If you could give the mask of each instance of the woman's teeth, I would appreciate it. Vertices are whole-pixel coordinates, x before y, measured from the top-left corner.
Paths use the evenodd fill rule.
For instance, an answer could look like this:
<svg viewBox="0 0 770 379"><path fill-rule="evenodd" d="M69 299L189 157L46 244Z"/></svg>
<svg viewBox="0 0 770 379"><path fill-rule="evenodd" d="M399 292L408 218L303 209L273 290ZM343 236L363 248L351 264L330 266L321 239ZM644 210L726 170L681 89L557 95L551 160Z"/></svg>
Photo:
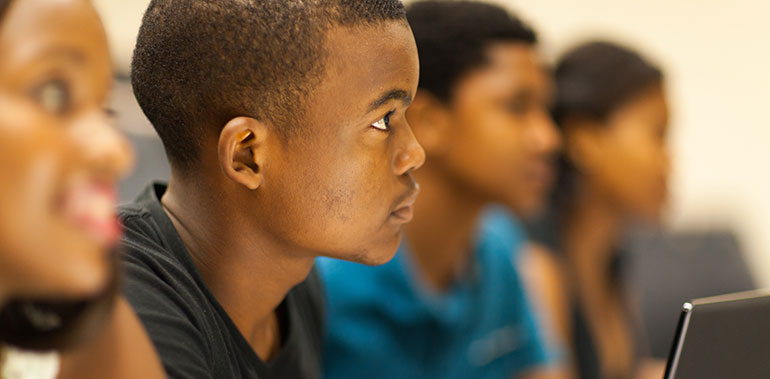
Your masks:
<svg viewBox="0 0 770 379"><path fill-rule="evenodd" d="M88 183L74 187L69 193L65 201L65 213L68 218L84 230L101 244L110 245L116 243L120 235L120 228L115 215L116 197L114 187L98 183Z"/></svg>

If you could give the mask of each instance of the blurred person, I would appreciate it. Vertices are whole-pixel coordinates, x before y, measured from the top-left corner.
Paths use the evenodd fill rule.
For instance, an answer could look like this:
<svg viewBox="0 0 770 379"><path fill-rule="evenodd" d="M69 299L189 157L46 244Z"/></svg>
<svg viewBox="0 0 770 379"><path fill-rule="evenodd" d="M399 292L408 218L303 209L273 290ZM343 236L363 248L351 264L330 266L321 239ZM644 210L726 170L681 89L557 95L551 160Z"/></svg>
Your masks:
<svg viewBox="0 0 770 379"><path fill-rule="evenodd" d="M378 265L391 259L399 244L403 224L409 221L417 189L410 172L422 165L425 156L404 117L416 91L419 71L416 46L400 0L332 0L328 1L270 0L152 0L142 22L131 67L131 80L136 99L163 142L172 171L169 183L153 183L132 203L118 212L126 228L124 266L127 272L127 296L148 330L169 376L176 378L319 378L323 309L320 285L313 263L318 255Z"/></svg>
<svg viewBox="0 0 770 379"><path fill-rule="evenodd" d="M419 91L406 115L427 155L426 165L414 174L421 186L421 196L415 205L413 221L405 227L405 237L395 258L384 266L370 267L332 260L319 260L319 268L327 289L328 327L324 351L324 369L327 378L536 378L564 376L550 354L513 263L524 241L523 233L510 233L512 225L499 209L484 211L492 203L502 203L520 215L531 214L543 204L554 177L553 161L561 139L549 115L552 82L538 55L535 33L515 16L500 7L476 2L418 1L409 5L406 14L415 35L421 63Z"/></svg>
<svg viewBox="0 0 770 379"><path fill-rule="evenodd" d="M666 202L669 159L666 143L669 115L663 75L660 69L635 52L621 46L605 42L590 42L570 50L559 61L555 70L557 97L554 107L554 117L564 136L564 147L552 207L533 228L533 239L539 242L531 251L523 269L531 280L529 285L536 297L549 300L544 302L545 311L563 341L572 347L576 367L581 378L659 378L663 376L664 364L647 359L649 352L641 331L633 291L624 286L620 245L629 226L638 222L658 224Z"/></svg>
<svg viewBox="0 0 770 379"><path fill-rule="evenodd" d="M113 78L104 28L90 2L83 0L0 0L0 375L4 378L53 378L61 371L61 378L160 378L163 374L149 340L125 300L118 296L117 258L113 252L121 231L115 214L115 182L132 165L131 149L111 126L107 112L103 108ZM65 355L60 367L60 354Z"/></svg>

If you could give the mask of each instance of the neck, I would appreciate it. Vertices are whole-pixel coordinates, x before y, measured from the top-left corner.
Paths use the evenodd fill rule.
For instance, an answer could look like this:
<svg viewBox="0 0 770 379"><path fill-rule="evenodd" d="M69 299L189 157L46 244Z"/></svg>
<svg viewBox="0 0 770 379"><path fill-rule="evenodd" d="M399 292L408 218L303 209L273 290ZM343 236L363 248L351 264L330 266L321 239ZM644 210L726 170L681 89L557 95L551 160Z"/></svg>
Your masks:
<svg viewBox="0 0 770 379"><path fill-rule="evenodd" d="M206 284L246 339L263 359L271 357L280 345L276 311L290 289L304 280L312 269L314 258L305 254L300 254L255 224L255 215L246 215L238 207L236 189L218 186L204 180L181 179L172 175L168 188L162 199L162 203Z"/></svg>
<svg viewBox="0 0 770 379"><path fill-rule="evenodd" d="M566 227L564 231L565 252L568 260L579 273L583 273L587 276L606 279L616 246L621 238L623 219L617 210L599 191L588 186L583 186L577 193L566 214Z"/></svg>
<svg viewBox="0 0 770 379"><path fill-rule="evenodd" d="M485 202L435 168L427 164L414 174L421 187L421 196L415 204L415 217L405 228L405 233L418 269L427 283L435 289L442 290L447 288L467 263L472 253L472 246L479 216Z"/></svg>

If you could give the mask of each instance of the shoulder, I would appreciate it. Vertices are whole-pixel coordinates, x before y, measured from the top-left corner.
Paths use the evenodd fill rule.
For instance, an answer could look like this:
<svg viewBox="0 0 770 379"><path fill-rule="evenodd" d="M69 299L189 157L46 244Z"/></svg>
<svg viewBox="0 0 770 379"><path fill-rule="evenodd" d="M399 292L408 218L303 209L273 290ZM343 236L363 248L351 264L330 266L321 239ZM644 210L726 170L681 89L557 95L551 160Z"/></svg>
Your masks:
<svg viewBox="0 0 770 379"><path fill-rule="evenodd" d="M174 251L172 246L166 241L173 239L157 222L148 208L137 203L119 207L119 217L124 227L124 235L120 244L124 277L124 291L125 295L151 334L171 332L170 328L162 331L152 330L160 326L164 328L171 324L175 324L180 329L192 331L191 326L196 316L206 304L205 296L200 290L194 275Z"/></svg>
<svg viewBox="0 0 770 379"><path fill-rule="evenodd" d="M478 244L481 250L489 250L502 251L506 254L506 258L510 258L511 254L517 254L522 247L526 239L526 235L522 226L518 219L508 210L501 206L491 206L483 212L478 229Z"/></svg>
<svg viewBox="0 0 770 379"><path fill-rule="evenodd" d="M123 228L123 236L121 242L126 253L133 253L137 250L141 251L145 247L160 248L161 236L161 229L153 219L150 210L138 203L123 205L118 208L118 218Z"/></svg>
<svg viewBox="0 0 770 379"><path fill-rule="evenodd" d="M539 243L529 243L523 248L523 252L517 260L517 264L520 268L522 275L531 283L540 288L548 289L550 291L562 291L566 286L566 274L561 262L549 248Z"/></svg>
<svg viewBox="0 0 770 379"><path fill-rule="evenodd" d="M519 269L525 282L526 288L537 310L539 319L546 329L553 346L561 347L570 345L572 336L571 326L570 294L568 288L567 274L560 259L547 247L536 243L531 243L525 249L519 260Z"/></svg>
<svg viewBox="0 0 770 379"><path fill-rule="evenodd" d="M173 377L188 378L207 378L213 365L212 360L211 330L215 324L211 320L212 311L192 274L177 258L165 242L161 231L145 210L134 208L122 208L120 216L124 224L124 237L121 242L124 294L145 328L168 374Z"/></svg>

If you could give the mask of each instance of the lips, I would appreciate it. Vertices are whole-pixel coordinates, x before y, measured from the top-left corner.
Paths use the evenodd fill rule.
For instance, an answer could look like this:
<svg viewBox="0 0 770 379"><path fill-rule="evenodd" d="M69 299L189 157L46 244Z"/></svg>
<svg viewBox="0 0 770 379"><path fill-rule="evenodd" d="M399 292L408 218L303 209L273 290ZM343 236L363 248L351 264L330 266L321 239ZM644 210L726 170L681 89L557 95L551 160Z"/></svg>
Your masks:
<svg viewBox="0 0 770 379"><path fill-rule="evenodd" d="M555 163L550 159L542 158L541 159L537 159L530 165L527 177L530 182L540 188L547 188L551 187L555 179L554 170Z"/></svg>
<svg viewBox="0 0 770 379"><path fill-rule="evenodd" d="M98 243L107 247L116 244L121 234L120 226L115 213L116 201L116 192L113 186L95 181L79 183L68 190L64 197L64 213L66 218L85 232Z"/></svg>
<svg viewBox="0 0 770 379"><path fill-rule="evenodd" d="M401 223L406 223L412 220L413 216L413 205L416 200L419 193L419 185L415 184L411 189L400 197L400 202L395 206L395 210L391 213L391 217L397 221Z"/></svg>

